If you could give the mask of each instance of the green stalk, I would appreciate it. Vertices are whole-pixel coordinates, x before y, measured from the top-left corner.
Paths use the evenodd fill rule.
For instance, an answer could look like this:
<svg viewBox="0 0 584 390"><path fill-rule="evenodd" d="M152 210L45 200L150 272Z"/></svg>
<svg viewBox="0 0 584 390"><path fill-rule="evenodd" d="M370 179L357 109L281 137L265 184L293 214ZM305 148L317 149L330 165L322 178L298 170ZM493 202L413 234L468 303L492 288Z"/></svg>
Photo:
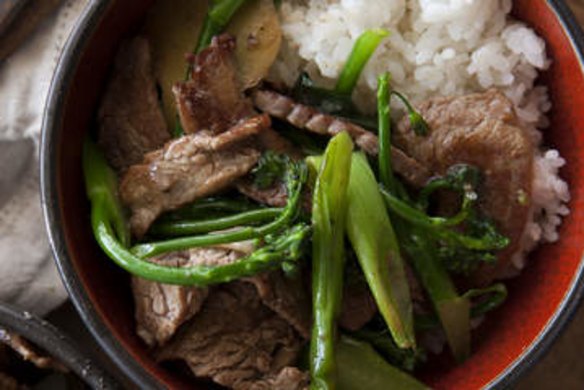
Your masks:
<svg viewBox="0 0 584 390"><path fill-rule="evenodd" d="M470 315L472 319L478 318L496 309L502 305L508 296L507 289L503 283L497 283L489 287L482 289L472 289L463 294L463 298L471 300L475 298L479 298L477 303L471 303ZM419 331L430 330L440 326L440 320L432 314L425 314L415 316L416 328Z"/></svg>
<svg viewBox="0 0 584 390"><path fill-rule="evenodd" d="M446 271L433 255L435 251L430 244L430 238L421 231L412 229L409 238L402 240L417 274L428 295L434 306L446 335L449 345L457 361L464 361L470 354L470 299L459 296L454 285Z"/></svg>
<svg viewBox="0 0 584 390"><path fill-rule="evenodd" d="M344 228L346 220L347 200L347 188L351 166L352 140L345 131L331 139L320 164L312 166L313 170L318 172L313 197L312 224L313 228L312 265L313 326L310 349L311 389L336 389L337 364L335 360L336 320L340 311L342 299L345 255L344 250Z"/></svg>
<svg viewBox="0 0 584 390"><path fill-rule="evenodd" d="M138 257L129 251L117 240L107 219L103 212L105 209L104 204L95 199L92 209L92 226L96 240L105 253L119 266L135 276L165 284L205 286L212 284L224 283L234 280L255 275L259 273L286 267L286 264L298 261L302 255L301 248L305 239L309 235L310 228L304 225L297 225L286 231L272 244L267 245L255 251L250 255L230 264L218 266L197 266L184 268L165 266L151 263Z"/></svg>
<svg viewBox="0 0 584 390"><path fill-rule="evenodd" d="M203 28L194 52L197 54L209 45L213 37L221 33L227 25L237 10L244 4L246 0L221 0L212 5L204 22Z"/></svg>
<svg viewBox="0 0 584 390"><path fill-rule="evenodd" d="M497 283L489 287L481 289L472 289L466 292L463 296L468 299L479 298L479 302L471 308L471 316L474 318L485 314L499 307L506 299L508 294L506 286L502 283Z"/></svg>
<svg viewBox="0 0 584 390"><path fill-rule="evenodd" d="M391 148L391 119L390 96L390 89L389 85L390 77L389 73L385 73L378 77L378 90L377 94L378 110L378 123L379 151L378 158L379 172L382 184L392 193L396 192L395 180L392 169Z"/></svg>
<svg viewBox="0 0 584 390"><path fill-rule="evenodd" d="M184 206L177 210L165 214L158 219L166 221L173 220L173 221L180 220L200 218L207 218L221 214L238 212L246 212L258 207L250 202L228 199L212 198L198 200L191 204Z"/></svg>
<svg viewBox="0 0 584 390"><path fill-rule="evenodd" d="M430 388L418 381L413 377L387 363L369 344L344 336L338 342L336 355L339 367L339 373L338 390L353 390L357 389L378 390L396 389L403 390L419 390L428 389Z"/></svg>
<svg viewBox="0 0 584 390"><path fill-rule="evenodd" d="M354 153L348 190L348 209L346 229L350 240L379 309L392 334L398 346L402 348L415 348L415 340L411 298L397 239L391 223L384 206L383 200L378 189L378 184L365 156L361 153Z"/></svg>
<svg viewBox="0 0 584 390"><path fill-rule="evenodd" d="M217 267L199 266L185 268L169 267L148 262L136 256L127 249L129 242L129 231L116 193L117 181L115 173L108 165L103 155L91 141L87 140L84 145L83 162L86 189L91 205L91 223L95 239L106 254L118 265L136 276L163 283L171 284L204 286L209 284L226 282L236 279L279 268L288 268L302 256L302 244L310 231L306 225L300 224L287 229L278 237L263 237L267 244L250 255L234 263Z"/></svg>
<svg viewBox="0 0 584 390"><path fill-rule="evenodd" d="M155 242L136 245L131 249L132 253L141 258L149 258L164 253L197 247L210 246L254 239L261 238L267 235L276 233L289 226L298 213L300 201L303 185L307 177L306 165L302 163L291 163L287 175L287 183L288 197L287 204L280 215L272 223L257 227L243 227L237 230L209 234L201 236L185 237Z"/></svg>
<svg viewBox="0 0 584 390"><path fill-rule="evenodd" d="M337 81L335 91L342 94L351 95L365 66L382 40L389 35L389 31L382 29L373 29L363 32L354 45L351 53Z"/></svg>
<svg viewBox="0 0 584 390"><path fill-rule="evenodd" d="M462 223L469 215L472 206L475 202L477 198L475 192L470 192L464 197L461 209L457 214L449 218L437 217L431 217L393 195L391 192L382 188L381 190L384 200L391 211L398 215L405 220L419 227L429 228L428 229L453 227Z"/></svg>
<svg viewBox="0 0 584 390"><path fill-rule="evenodd" d="M128 223L126 221L123 209L117 194L118 179L116 174L109 166L104 156L95 144L88 139L84 141L82 165L83 164L86 192L89 199L93 202L97 202L100 206L97 211L93 206L92 213L98 212L102 217L101 219L107 222L110 227L112 236L125 246L130 244L131 237Z"/></svg>
<svg viewBox="0 0 584 390"><path fill-rule="evenodd" d="M406 107L408 114L410 125L414 131L416 135L421 136L426 136L429 130L429 126L422 116L412 106L404 95L396 91L391 91L392 95L398 97Z"/></svg>
<svg viewBox="0 0 584 390"><path fill-rule="evenodd" d="M423 228L427 230L427 234L439 239L450 245L458 245L468 249L484 251L497 250L505 248L510 243L508 239L499 235L495 235L485 234L484 237L473 237L448 228L450 228L459 224L465 221L469 215L471 206L475 203L476 197L471 193L463 202L463 206L460 212L451 218L431 217L402 201L385 190L381 188L381 193L387 206L397 215L419 228Z"/></svg>
<svg viewBox="0 0 584 390"><path fill-rule="evenodd" d="M238 214L200 221L186 221L182 220L174 221L162 221L154 223L149 230L149 234L157 236L181 236L200 233L207 233L215 231L228 229L241 226L258 224L275 218L282 214L283 209L275 208L266 208L262 209L248 211Z"/></svg>

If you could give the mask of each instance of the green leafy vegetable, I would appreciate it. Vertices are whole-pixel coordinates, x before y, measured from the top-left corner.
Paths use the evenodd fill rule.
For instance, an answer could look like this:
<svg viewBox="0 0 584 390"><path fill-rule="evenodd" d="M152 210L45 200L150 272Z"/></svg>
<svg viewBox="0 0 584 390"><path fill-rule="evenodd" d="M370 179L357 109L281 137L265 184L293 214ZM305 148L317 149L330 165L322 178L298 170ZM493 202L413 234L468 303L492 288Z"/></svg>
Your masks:
<svg viewBox="0 0 584 390"><path fill-rule="evenodd" d="M348 206L346 227L349 238L379 309L389 328L399 348L413 348L415 344L411 298L397 239L391 223L387 214L384 209L383 200L379 191L377 182L365 156L361 153L354 153L348 190Z"/></svg>
<svg viewBox="0 0 584 390"><path fill-rule="evenodd" d="M351 165L352 140L347 133L343 132L331 139L322 159L310 159L309 163L318 173L313 194L313 210L312 215L313 237L312 280L313 310L313 326L310 351L311 389L336 389L337 366L335 360L336 322L341 307L345 258L344 247L344 232L347 204L347 188Z"/></svg>
<svg viewBox="0 0 584 390"><path fill-rule="evenodd" d="M278 154L271 151L267 151L261 157L256 167L252 170L252 174L254 177L254 185L261 189L265 189L270 187L279 181L281 181L285 174L288 166L290 162L290 158L284 154Z"/></svg>
<svg viewBox="0 0 584 390"><path fill-rule="evenodd" d="M386 190L382 189L382 194L387 205L394 213L415 226L426 229L426 234L433 240L442 244L438 248L438 255L448 270L455 273L467 275L483 263L491 263L496 261L495 251L505 248L510 241L498 232L493 221L483 216L476 208L478 196L476 191L480 181L480 173L477 168L469 165L459 164L450 168L445 176L435 179L422 189L417 205L411 205ZM452 217L431 217L421 210L426 210L430 202L429 196L438 190L448 190L459 194L462 198L462 203L460 211Z"/></svg>

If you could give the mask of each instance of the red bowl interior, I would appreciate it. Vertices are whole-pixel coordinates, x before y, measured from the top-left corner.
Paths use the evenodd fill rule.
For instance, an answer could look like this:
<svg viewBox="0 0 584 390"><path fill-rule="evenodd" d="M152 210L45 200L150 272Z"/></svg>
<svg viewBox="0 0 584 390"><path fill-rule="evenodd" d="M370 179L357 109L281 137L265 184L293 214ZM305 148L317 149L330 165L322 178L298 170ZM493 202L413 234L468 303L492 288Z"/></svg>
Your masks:
<svg viewBox="0 0 584 390"><path fill-rule="evenodd" d="M566 305L568 297L575 299L570 293L574 288L581 271L584 236L582 221L584 206L584 182L579 170L584 160L584 120L579 111L584 105L584 81L582 67L575 49L562 24L546 1L519 0L514 2L514 15L534 28L547 42L548 55L554 60L552 66L540 79L549 88L552 101L551 126L545 133L546 144L558 148L569 163L560 173L569 182L572 198L570 205L572 213L561 226L561 240L556 244L544 246L531 255L529 265L519 277L509 282L509 300L501 309L492 314L474 339L474 356L461 366L427 372L424 379L435 388L475 389L486 386L531 352L541 337L551 337L547 332L553 323L554 329L563 325L553 322ZM97 104L117 45L123 37L135 33L151 1L137 0L112 1L89 38L83 41L76 64L62 65L73 67L71 78L64 82L65 90L55 89L53 95L64 93L64 103L47 127L45 136L56 148L44 161L53 180L47 185L53 188L56 198L58 228L51 227L52 239L63 244L63 251L56 250L61 269L76 278L98 317L89 319L98 337L109 334L148 372L166 386L183 387L187 385L183 378L157 365L148 355L147 349L134 332L133 306L128 276L102 254L92 236L89 220L89 207L84 191L81 168L82 139L93 126ZM84 318L94 315L80 303L82 294L70 285L70 290Z"/></svg>

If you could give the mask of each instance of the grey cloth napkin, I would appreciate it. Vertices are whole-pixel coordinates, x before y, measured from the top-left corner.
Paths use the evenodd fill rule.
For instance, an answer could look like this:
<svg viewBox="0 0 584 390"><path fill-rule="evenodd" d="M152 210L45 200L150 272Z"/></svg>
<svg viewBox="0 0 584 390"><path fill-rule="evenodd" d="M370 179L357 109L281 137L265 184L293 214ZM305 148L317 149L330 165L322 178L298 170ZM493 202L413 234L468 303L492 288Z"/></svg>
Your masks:
<svg viewBox="0 0 584 390"><path fill-rule="evenodd" d="M68 0L47 20L40 27L28 41L0 65L0 301L11 303L30 311L43 315L64 301L67 296L53 261L45 231L40 204L38 177L38 142L40 135L43 110L49 87L60 53L77 19L88 0Z"/></svg>

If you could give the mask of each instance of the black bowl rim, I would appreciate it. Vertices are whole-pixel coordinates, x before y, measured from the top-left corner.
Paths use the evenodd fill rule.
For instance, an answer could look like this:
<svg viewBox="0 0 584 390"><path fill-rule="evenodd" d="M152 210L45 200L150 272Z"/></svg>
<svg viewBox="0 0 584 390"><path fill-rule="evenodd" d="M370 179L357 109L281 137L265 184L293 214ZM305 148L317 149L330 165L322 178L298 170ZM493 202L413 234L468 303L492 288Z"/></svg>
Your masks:
<svg viewBox="0 0 584 390"><path fill-rule="evenodd" d="M60 217L55 165L57 154L57 143L53 134L57 134L65 103L66 91L70 88L72 79L86 44L113 0L96 0L90 2L83 11L66 43L60 58L50 87L42 123L40 157L40 177L41 201L46 229L54 258L62 280L79 315L101 347L132 382L153 389L163 389L162 385L145 370L128 352L102 322L87 293L77 277L67 249Z"/></svg>
<svg viewBox="0 0 584 390"><path fill-rule="evenodd" d="M22 336L27 340L48 352L60 362L72 371L88 385L95 389L116 389L120 387L115 380L92 359L77 346L70 338L65 335L52 324L27 312L6 304L0 304L0 328L6 329Z"/></svg>
<svg viewBox="0 0 584 390"><path fill-rule="evenodd" d="M87 6L67 42L60 59L50 88L42 125L40 172L41 197L45 223L54 257L62 279L74 304L82 319L98 342L111 358L133 382L141 387L162 389L163 385L148 373L124 348L102 322L83 286L78 279L67 248L60 217L55 165L57 149L55 135L58 131L65 101L65 92L70 88L72 78L85 45L113 0L94 0ZM584 256L580 262L577 274L555 313L535 340L502 372L484 387L490 389L504 389L512 385L542 357L566 327L584 298ZM580 60L581 70L584 63L584 35L572 12L563 0L546 0L547 4L557 17L570 40L573 48Z"/></svg>

